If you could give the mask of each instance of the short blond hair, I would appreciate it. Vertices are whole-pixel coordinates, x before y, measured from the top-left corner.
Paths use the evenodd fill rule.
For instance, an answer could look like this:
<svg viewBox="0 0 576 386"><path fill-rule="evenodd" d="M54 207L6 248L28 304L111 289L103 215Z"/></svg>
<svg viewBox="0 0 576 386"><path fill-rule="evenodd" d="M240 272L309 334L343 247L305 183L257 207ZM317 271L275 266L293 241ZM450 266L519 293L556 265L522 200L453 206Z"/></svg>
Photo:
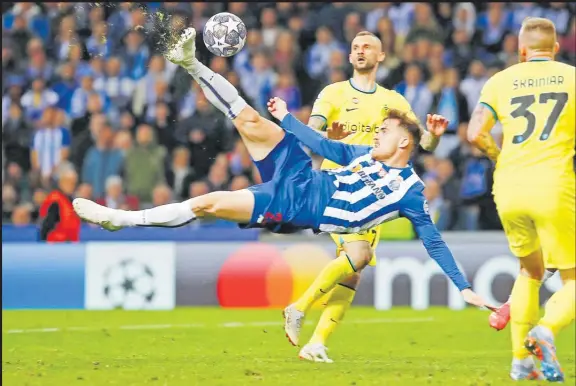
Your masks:
<svg viewBox="0 0 576 386"><path fill-rule="evenodd" d="M554 23L549 19L537 17L526 17L522 23L519 36L521 38L528 49L539 50L548 50L552 51L557 41L556 29Z"/></svg>

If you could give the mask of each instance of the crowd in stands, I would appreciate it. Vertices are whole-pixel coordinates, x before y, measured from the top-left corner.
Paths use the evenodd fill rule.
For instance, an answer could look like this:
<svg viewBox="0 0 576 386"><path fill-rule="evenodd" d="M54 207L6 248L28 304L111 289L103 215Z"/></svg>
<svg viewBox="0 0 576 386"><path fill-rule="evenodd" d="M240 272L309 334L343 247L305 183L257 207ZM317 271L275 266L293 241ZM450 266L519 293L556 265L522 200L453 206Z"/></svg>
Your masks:
<svg viewBox="0 0 576 386"><path fill-rule="evenodd" d="M198 57L236 86L246 100L264 114L267 98L275 95L287 100L290 110L307 123L313 102L323 86L349 78L352 70L347 58L351 41L359 31L368 30L380 36L387 57L377 73L378 84L404 94L422 121L428 111L443 114L451 123L435 154L420 152L415 163L427 185L427 195L437 223L444 230L500 229L500 225L491 196L492 163L465 141L467 123L483 85L492 74L517 63L517 31L526 16L545 16L555 22L561 46L558 60L574 64L576 57L576 26L573 3L399 3L189 3L3 3L2 32L2 214L4 223L25 224L36 222L39 207L63 170L74 169L79 177L75 196L89 198L114 208L136 209L159 205L223 189L243 189L261 180L230 121L214 108L184 70L166 61L161 54L163 30L158 28L158 14L166 15L173 30L192 24L199 32L208 18L217 12L228 11L241 17L248 29L246 47L231 59L210 55L198 39Z"/></svg>

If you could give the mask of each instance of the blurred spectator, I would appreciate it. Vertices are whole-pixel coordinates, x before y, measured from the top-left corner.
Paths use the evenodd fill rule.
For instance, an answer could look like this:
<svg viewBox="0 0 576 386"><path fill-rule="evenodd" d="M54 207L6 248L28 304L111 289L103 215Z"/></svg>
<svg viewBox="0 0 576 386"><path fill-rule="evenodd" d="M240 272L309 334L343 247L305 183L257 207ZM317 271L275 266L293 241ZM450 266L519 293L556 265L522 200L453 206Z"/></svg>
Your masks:
<svg viewBox="0 0 576 386"><path fill-rule="evenodd" d="M235 145L233 152L229 156L229 167L230 173L234 176L240 176L242 175L252 180L252 171L253 165L251 157L246 147L242 141L238 140Z"/></svg>
<svg viewBox="0 0 576 386"><path fill-rule="evenodd" d="M84 60L84 47L82 43L78 43L70 47L69 52L68 59L75 69L75 76L76 80L80 80L83 76L87 75L91 75L91 67L89 63Z"/></svg>
<svg viewBox="0 0 576 386"><path fill-rule="evenodd" d="M164 102L160 101L155 104L155 113L151 122L150 123L153 127L159 144L165 147L170 154L176 145L174 121L169 106Z"/></svg>
<svg viewBox="0 0 576 386"><path fill-rule="evenodd" d="M481 40L487 51L491 53L497 53L501 48L503 39L505 35L511 28L511 24L510 13L504 8L505 4L503 3L489 3L486 12L480 16L478 22L481 32Z"/></svg>
<svg viewBox="0 0 576 386"><path fill-rule="evenodd" d="M228 161L225 155L223 153L217 157L215 161L211 167L207 177L206 181L209 187L210 191L215 191L226 190L227 188L229 176L228 169Z"/></svg>
<svg viewBox="0 0 576 386"><path fill-rule="evenodd" d="M27 53L26 47L32 36L30 32L27 29L27 24L25 19L21 16L15 16L13 19L13 23L11 27L10 36L14 44L13 46L14 48L16 58L21 59L25 58Z"/></svg>
<svg viewBox="0 0 576 386"><path fill-rule="evenodd" d="M135 122L136 124L134 117L129 111L126 111L121 114L119 121L119 131L126 131L133 132L135 128Z"/></svg>
<svg viewBox="0 0 576 386"><path fill-rule="evenodd" d="M16 104L11 104L5 121L2 127L2 144L4 151L4 155L7 163L14 162L26 171L30 170L30 144L32 137L32 129L25 120L23 116L22 109Z"/></svg>
<svg viewBox="0 0 576 386"><path fill-rule="evenodd" d="M169 92L168 83L163 80L157 80L155 84L153 96L152 98L148 98L148 100L145 105L144 110L143 116L141 118L148 123L151 123L154 119L156 115L156 108L157 104L162 102L165 104L172 104L172 97Z"/></svg>
<svg viewBox="0 0 576 386"><path fill-rule="evenodd" d="M405 97L412 108L414 112L421 122L426 122L426 116L430 111L433 100L433 96L427 85L423 81L421 69L418 65L412 64L406 68L405 77L405 81L399 83L395 90Z"/></svg>
<svg viewBox="0 0 576 386"><path fill-rule="evenodd" d="M32 81L32 88L23 95L21 100L21 104L24 110L26 118L31 121L35 121L40 118L45 110L49 107L55 106L59 99L57 94L53 91L45 88L45 82L41 77Z"/></svg>
<svg viewBox="0 0 576 386"><path fill-rule="evenodd" d="M122 55L123 61L125 65L125 74L136 81L142 78L146 73L146 68L150 54L149 49L145 43L143 34L135 30L133 30L128 32L124 39L125 45L125 50L123 50Z"/></svg>
<svg viewBox="0 0 576 386"><path fill-rule="evenodd" d="M452 30L461 30L466 32L468 39L472 39L475 33L476 29L476 11L472 3L466 3L462 2L457 4L454 9L454 15L452 19Z"/></svg>
<svg viewBox="0 0 576 386"><path fill-rule="evenodd" d="M152 206L154 207L168 204L172 202L172 190L166 185L162 184L155 187L152 193Z"/></svg>
<svg viewBox="0 0 576 386"><path fill-rule="evenodd" d="M378 33L378 26L382 19L387 19L387 16L392 5L392 3L381 3L376 5L376 7L367 13L366 18L365 24L367 30L373 33ZM380 36L382 39L383 37L381 34Z"/></svg>
<svg viewBox="0 0 576 386"><path fill-rule="evenodd" d="M317 79L322 77L329 65L331 52L335 50L340 50L344 51L342 45L336 40L334 38L332 33L328 27L322 26L316 32L316 43L314 43L307 54L306 63L306 70L311 77Z"/></svg>
<svg viewBox="0 0 576 386"><path fill-rule="evenodd" d="M58 103L55 105L59 108L63 110L68 114L71 114L71 107L72 97L75 91L78 87L78 83L76 81L74 77L74 68L72 64L68 62L64 62L60 67L59 72L59 81L52 86L52 90L57 94L58 98Z"/></svg>
<svg viewBox="0 0 576 386"><path fill-rule="evenodd" d="M496 55L497 59L500 63L505 64L511 61L518 64L518 39L516 35L512 34L507 34L504 38L502 47L502 51Z"/></svg>
<svg viewBox="0 0 576 386"><path fill-rule="evenodd" d="M254 105L253 107L261 113L261 114L267 115L266 105L268 100L271 95L272 89L276 81L277 76L271 65L269 56L266 51L258 51L254 53L251 62L251 70L244 72L240 79L243 91L252 100Z"/></svg>
<svg viewBox="0 0 576 386"><path fill-rule="evenodd" d="M257 27L258 21L253 12L248 6L248 3L244 2L232 2L228 4L228 12L238 16L246 25L247 29L251 29Z"/></svg>
<svg viewBox="0 0 576 386"><path fill-rule="evenodd" d="M106 180L111 176L120 174L123 166L123 155L120 150L112 148L114 138L114 134L110 126L107 124L101 127L95 139L95 146L91 147L86 154L83 164L81 178L82 182L89 183L93 188L93 196L98 197L104 194Z"/></svg>
<svg viewBox="0 0 576 386"><path fill-rule="evenodd" d="M125 195L123 192L124 188L122 178L118 176L110 176L106 181L105 193L106 194L96 200L97 203L104 206L115 209L132 210L139 210L139 202L137 197L130 195Z"/></svg>
<svg viewBox="0 0 576 386"><path fill-rule="evenodd" d="M128 130L121 130L115 135L113 147L116 149L120 150L124 156L126 155L128 151L132 148L132 136L130 131Z"/></svg>
<svg viewBox="0 0 576 386"><path fill-rule="evenodd" d="M260 20L263 42L264 46L270 49L274 48L278 37L281 32L281 30L277 22L277 14L275 8L267 7L262 10Z"/></svg>
<svg viewBox="0 0 576 386"><path fill-rule="evenodd" d="M460 196L462 205L461 212L464 221L463 225L465 230L479 230L477 229L489 230L500 229L500 227L495 205L492 198L493 168L493 163L476 148L472 148L469 156L464 159L462 180L460 192Z"/></svg>
<svg viewBox="0 0 576 386"><path fill-rule="evenodd" d="M227 137L224 126L223 115L214 108L207 100L203 93L197 93L197 108L195 113L191 117L179 122L177 129L177 137L180 143L187 145L191 155L191 163L194 167L195 173L200 177L206 176L211 165L218 154L226 150L227 146Z"/></svg>
<svg viewBox="0 0 576 386"><path fill-rule="evenodd" d="M94 87L94 78L90 75L86 75L81 78L80 87L73 94L71 102L71 114L72 118L77 119L85 116L87 112L93 113L88 107L91 95L98 96L100 105L98 110L102 110L105 100L105 96L102 92L97 92Z"/></svg>
<svg viewBox="0 0 576 386"><path fill-rule="evenodd" d="M558 35L563 35L567 34L570 28L570 20L574 19L574 15L572 15L567 7L567 3L563 2L550 2L550 8L546 9L543 16L551 20L554 24L556 28Z"/></svg>
<svg viewBox="0 0 576 386"><path fill-rule="evenodd" d="M16 226L21 226L30 225L32 217L31 216L31 210L30 205L19 205L14 208L11 218L12 223Z"/></svg>
<svg viewBox="0 0 576 386"><path fill-rule="evenodd" d="M60 21L59 28L59 32L55 38L54 47L55 54L57 59L61 60L65 60L69 57L69 53L72 47L79 43L79 39L76 33L76 19L74 15L70 15L63 17Z"/></svg>
<svg viewBox="0 0 576 386"><path fill-rule="evenodd" d="M441 90L434 96L432 111L434 111L450 120L446 131L449 133L455 134L460 123L468 121L469 113L468 104L466 98L460 91L458 87L460 83L458 71L454 68L449 68L443 71Z"/></svg>
<svg viewBox="0 0 576 386"><path fill-rule="evenodd" d="M126 155L125 162L124 174L126 182L126 190L128 194L136 196L142 202L149 203L151 200L152 191L155 186L165 182L164 167L164 160L166 156L166 151L164 147L158 145L154 136L153 129L148 125L142 124L138 126L136 133L136 143L134 147L129 150Z"/></svg>
<svg viewBox="0 0 576 386"><path fill-rule="evenodd" d="M4 183L2 187L2 212L3 222L10 221L14 209L17 205L19 198L16 189L10 184Z"/></svg>
<svg viewBox="0 0 576 386"><path fill-rule="evenodd" d="M190 151L185 147L179 147L174 150L171 165L166 174L166 180L169 187L173 190L176 199L183 200L187 198L189 187L195 176L193 169L190 166Z"/></svg>
<svg viewBox="0 0 576 386"><path fill-rule="evenodd" d="M274 59L276 67L279 71L293 70L298 70L299 64L300 54L298 47L295 43L294 37L292 33L288 31L283 31L278 34L275 46Z"/></svg>
<svg viewBox="0 0 576 386"><path fill-rule="evenodd" d="M130 13L130 10L133 4L129 2L120 2L118 6L117 10L112 13L108 20L109 29L108 34L108 38L111 42L113 46L113 52L116 52L121 44L122 37L123 37L128 29L132 27L132 21Z"/></svg>
<svg viewBox="0 0 576 386"><path fill-rule="evenodd" d="M424 180L425 185L424 194L428 202L430 215L434 223L435 223L439 230L445 230L447 226L447 220L445 212L445 206L440 185L437 179L430 177Z"/></svg>
<svg viewBox="0 0 576 386"><path fill-rule="evenodd" d="M289 111L293 112L300 109L302 103L301 100L301 96L299 88L296 84L294 74L291 72L284 72L279 74L276 86L271 94L285 100L287 104Z"/></svg>
<svg viewBox="0 0 576 386"><path fill-rule="evenodd" d="M71 160L77 170L82 170L85 155L90 148L95 144L95 140L101 128L108 123L106 118L102 113L97 113L85 118L87 119L78 120L72 124L72 134L73 138L71 150ZM82 126L77 123L83 123L86 122L88 130L83 126ZM75 126L78 127L75 131Z"/></svg>
<svg viewBox="0 0 576 386"><path fill-rule="evenodd" d="M44 111L39 128L35 133L33 137L31 152L31 161L32 169L40 172L44 184L47 186L55 170L61 162L68 159L71 141L70 133L67 129L55 125L55 118L56 110L53 108L49 108Z"/></svg>
<svg viewBox="0 0 576 386"><path fill-rule="evenodd" d="M148 68L148 71L144 77L138 81L135 87L133 98L132 110L135 115L141 116L147 103L155 103L157 99L156 88L157 81L162 81L169 82L169 77L166 72L164 57L157 55L151 57Z"/></svg>
<svg viewBox="0 0 576 386"><path fill-rule="evenodd" d="M40 209L47 196L47 192L44 190L39 188L34 191L32 198L32 210L31 212L33 220L36 221L39 217L39 215Z"/></svg>
<svg viewBox="0 0 576 386"><path fill-rule="evenodd" d="M30 180L24 174L20 166L17 163L11 162L7 164L6 175L4 179L4 183L11 185L15 189L20 201L27 202L31 201L32 195Z"/></svg>
<svg viewBox="0 0 576 386"><path fill-rule="evenodd" d="M415 42L419 39L423 38L438 42L443 41L443 35L442 31L438 25L430 4L426 3L416 3L414 7L414 19L413 24L406 38L407 43Z"/></svg>
<svg viewBox="0 0 576 386"><path fill-rule="evenodd" d="M460 90L465 97L467 102L469 115L471 115L480 96L481 91L488 78L486 76L486 69L483 63L478 60L474 60L470 65L469 72L465 79L460 83Z"/></svg>
<svg viewBox="0 0 576 386"><path fill-rule="evenodd" d="M133 80L128 77L121 74L121 67L122 63L118 57L111 57L106 61L105 72L105 76L94 81L93 86L95 90L105 94L110 101L115 110L122 110L127 107L133 96L135 86Z"/></svg>
<svg viewBox="0 0 576 386"><path fill-rule="evenodd" d="M87 51L90 56L96 56L107 57L111 54L112 50L112 43L107 38L108 26L105 21L99 21L93 24L91 36L87 39L86 44Z"/></svg>
<svg viewBox="0 0 576 386"><path fill-rule="evenodd" d="M44 47L42 41L36 38L33 38L28 42L26 51L28 58L28 63L25 72L26 79L30 82L40 78L47 82L50 80L53 75L54 68L52 63L47 59Z"/></svg>
<svg viewBox="0 0 576 386"><path fill-rule="evenodd" d="M513 33L518 33L520 29L522 22L528 17L542 17L544 11L541 6L537 3L533 2L519 2L513 4L512 17L512 27Z"/></svg>
<svg viewBox="0 0 576 386"><path fill-rule="evenodd" d="M75 198L94 199L93 188L89 183L81 183L76 190L75 195L74 193Z"/></svg>
<svg viewBox="0 0 576 386"><path fill-rule="evenodd" d="M204 195L210 193L210 189L206 181L197 181L193 182L190 186L189 193L189 197L192 198Z"/></svg>
<svg viewBox="0 0 576 386"><path fill-rule="evenodd" d="M251 185L250 181L246 176L242 175L238 175L238 176L233 177L229 188L231 191L235 191L239 190L246 189Z"/></svg>
<svg viewBox="0 0 576 386"><path fill-rule="evenodd" d="M40 210L40 217L42 221L40 232L40 239L50 242L78 242L79 236L81 222L74 210L72 204L72 197L76 189L77 177L76 173L72 168L67 168L60 172L58 180L58 188L49 193Z"/></svg>

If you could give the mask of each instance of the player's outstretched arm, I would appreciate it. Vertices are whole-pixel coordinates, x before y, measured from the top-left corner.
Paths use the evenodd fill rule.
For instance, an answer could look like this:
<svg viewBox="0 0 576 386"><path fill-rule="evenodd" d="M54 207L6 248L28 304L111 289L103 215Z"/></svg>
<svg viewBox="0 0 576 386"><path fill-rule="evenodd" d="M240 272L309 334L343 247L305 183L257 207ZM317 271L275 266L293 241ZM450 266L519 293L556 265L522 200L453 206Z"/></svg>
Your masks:
<svg viewBox="0 0 576 386"><path fill-rule="evenodd" d="M494 309L496 308L486 303L482 298L472 291L471 286L462 272L458 267L454 258L450 250L442 238L440 233L433 222L428 212L428 205L421 191L408 192L404 199L405 206L402 210L402 215L410 220L413 224L418 235L430 257L436 261L441 268L461 292L464 299L467 303L480 307L485 307L489 309Z"/></svg>
<svg viewBox="0 0 576 386"><path fill-rule="evenodd" d="M347 165L358 157L369 153L372 147L366 146L350 145L327 139L323 135L302 123L288 112L286 104L282 99L274 97L268 103L268 109L273 116L281 122L281 126L284 130L293 134L306 146L313 152L320 156L342 165Z"/></svg>

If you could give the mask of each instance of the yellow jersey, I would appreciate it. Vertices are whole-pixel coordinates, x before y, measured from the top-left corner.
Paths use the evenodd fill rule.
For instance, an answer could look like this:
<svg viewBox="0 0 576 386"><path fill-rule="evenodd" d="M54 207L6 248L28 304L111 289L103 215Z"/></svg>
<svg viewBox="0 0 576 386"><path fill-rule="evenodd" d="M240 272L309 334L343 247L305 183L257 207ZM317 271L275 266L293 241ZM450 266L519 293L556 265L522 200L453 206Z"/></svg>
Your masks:
<svg viewBox="0 0 576 386"><path fill-rule="evenodd" d="M326 120L326 127L330 127L335 121L345 125L346 130L353 133L341 140L341 142L358 145L373 145L373 139L379 128L389 109L397 109L410 115L412 119L417 119L407 101L401 94L377 85L374 91L370 92L361 91L355 87L351 80L335 83L327 86L321 91L314 104L311 115L321 117ZM325 169L336 168L342 166L325 159L320 168Z"/></svg>
<svg viewBox="0 0 576 386"><path fill-rule="evenodd" d="M502 149L497 161L495 176L495 190L498 184L514 184L525 183L544 186L560 184L574 179L574 158L576 142L575 135L576 128L575 119L575 67L555 61L547 60L533 60L515 65L496 74L484 85L479 102L490 108L494 114L495 118L501 122L503 133Z"/></svg>

